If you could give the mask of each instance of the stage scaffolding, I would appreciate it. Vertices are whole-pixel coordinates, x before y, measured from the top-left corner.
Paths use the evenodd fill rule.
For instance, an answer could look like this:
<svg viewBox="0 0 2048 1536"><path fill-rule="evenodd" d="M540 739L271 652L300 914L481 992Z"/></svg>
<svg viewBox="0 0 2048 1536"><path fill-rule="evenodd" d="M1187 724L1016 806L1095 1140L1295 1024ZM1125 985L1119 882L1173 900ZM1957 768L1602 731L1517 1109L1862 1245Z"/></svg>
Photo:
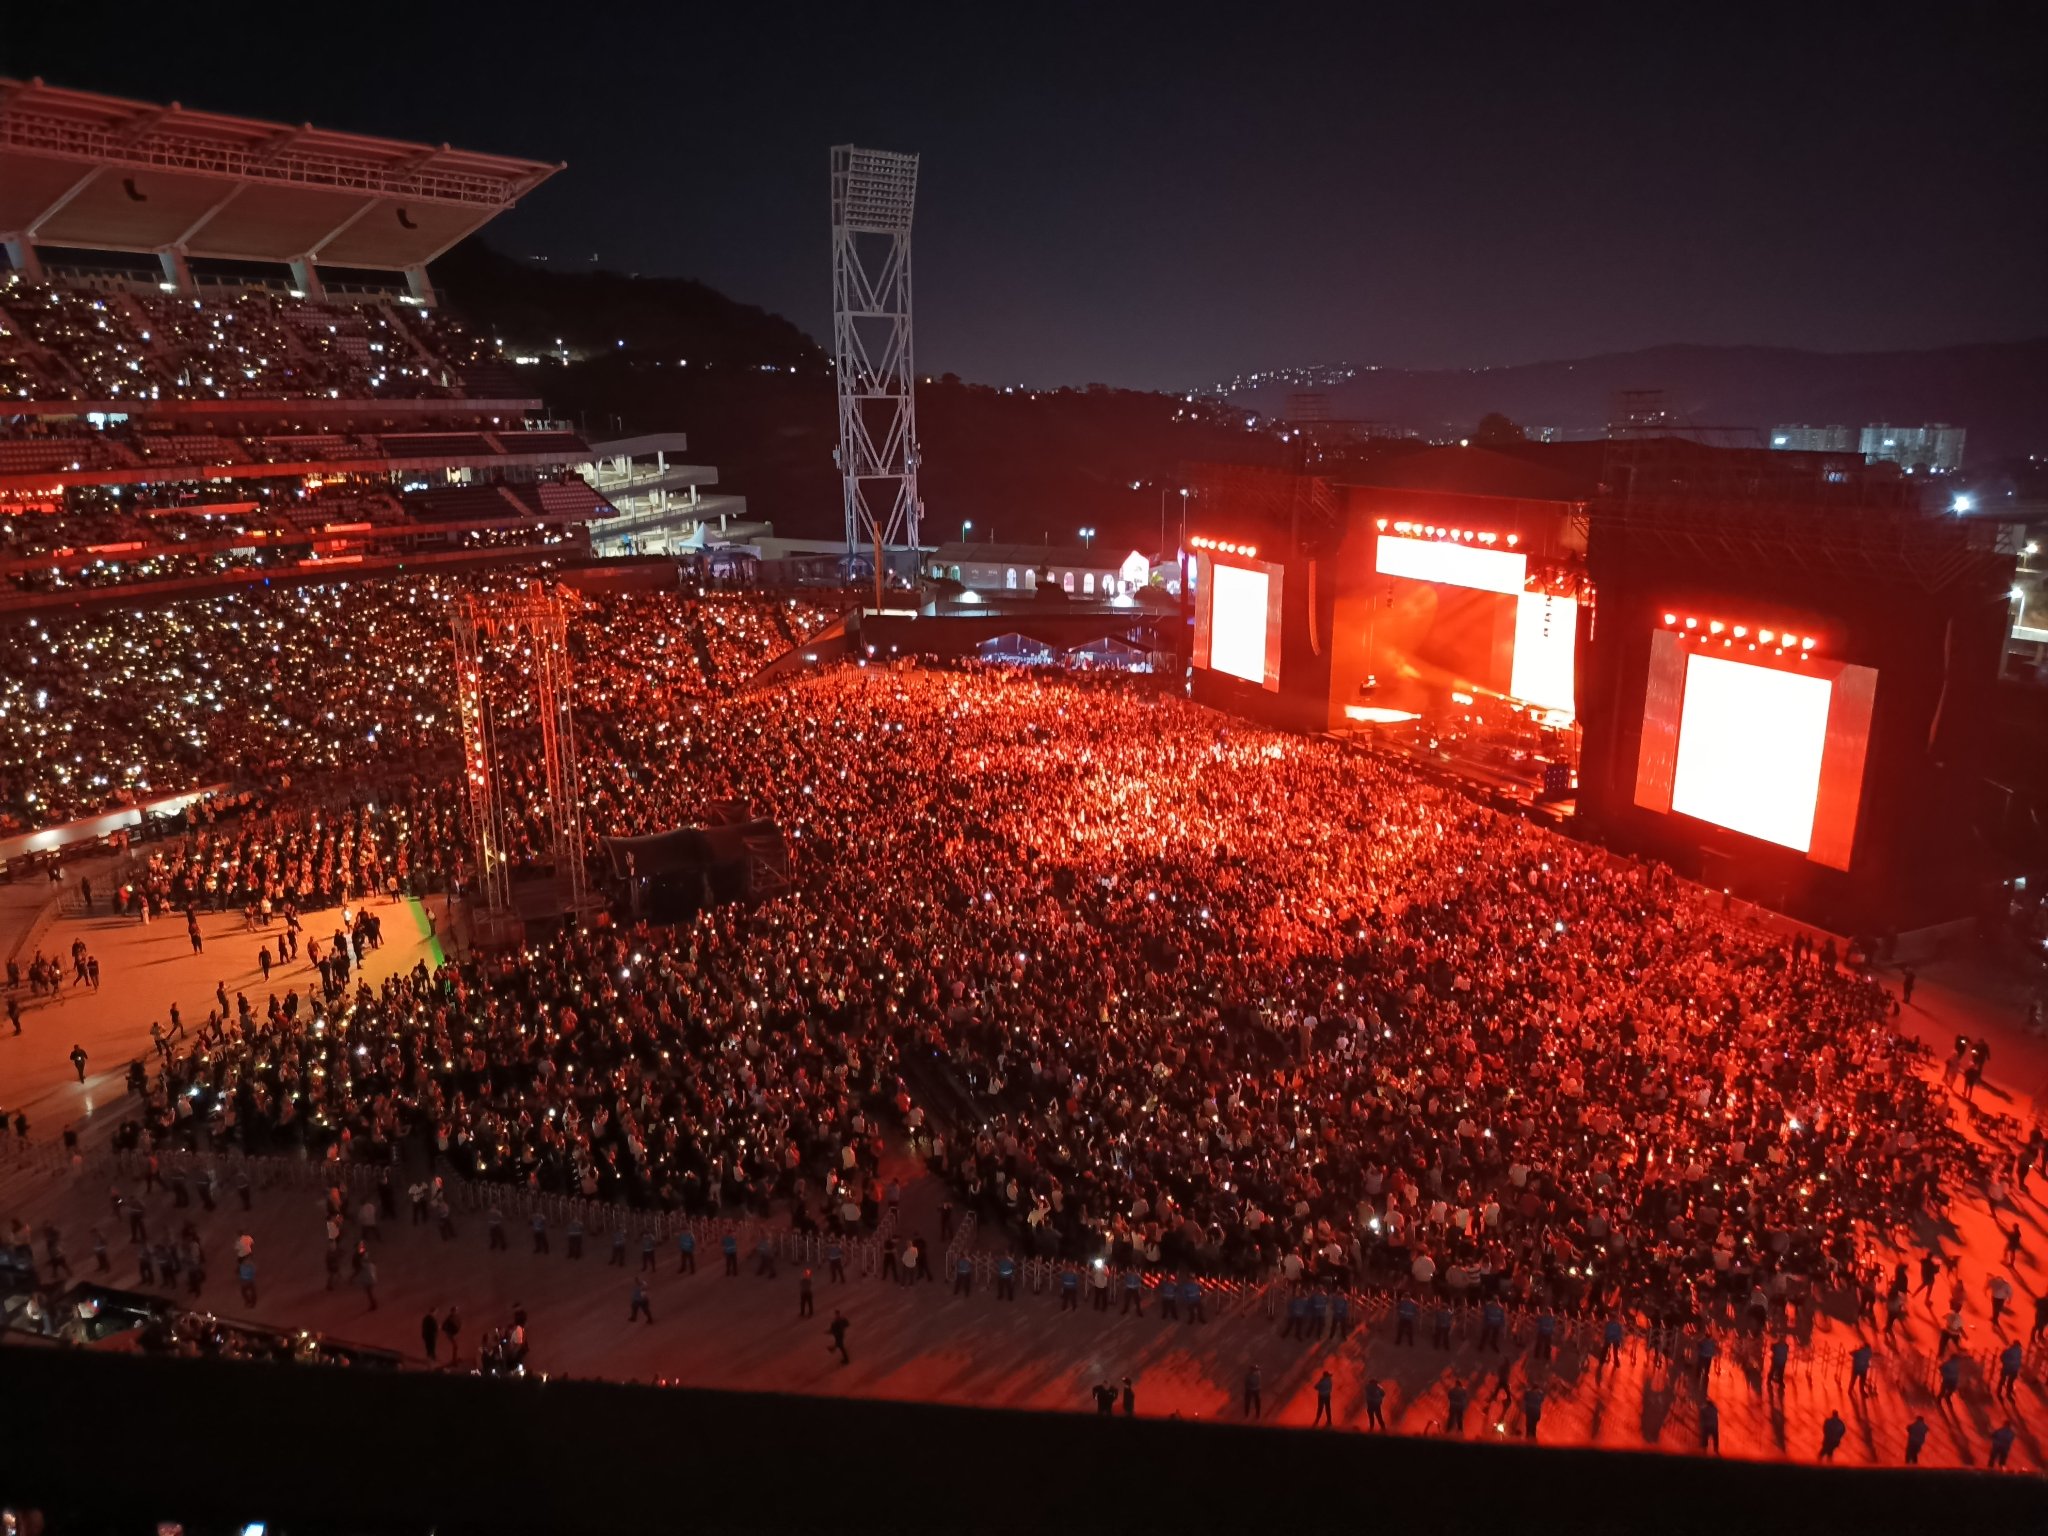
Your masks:
<svg viewBox="0 0 2048 1536"><path fill-rule="evenodd" d="M500 774L499 723L486 672L491 655L511 651L529 664L533 708L540 732L551 859L563 911L580 914L590 905L583 854L577 753L572 710L573 678L566 634L572 598L551 593L537 581L514 593L466 595L457 602L452 624L477 906L486 917L509 917L513 910L510 866Z"/></svg>
<svg viewBox="0 0 2048 1536"><path fill-rule="evenodd" d="M1869 472L1853 454L1834 464L1821 455L1722 448L1669 437L1612 440L1608 445L1603 492L1587 509L1595 569L1621 558L1648 556L1678 571L1714 568L1795 572L1817 582L1913 589L1932 595L1977 586L2004 592L2020 542L2019 530L1986 518L1967 518L1925 509L1923 483Z"/></svg>

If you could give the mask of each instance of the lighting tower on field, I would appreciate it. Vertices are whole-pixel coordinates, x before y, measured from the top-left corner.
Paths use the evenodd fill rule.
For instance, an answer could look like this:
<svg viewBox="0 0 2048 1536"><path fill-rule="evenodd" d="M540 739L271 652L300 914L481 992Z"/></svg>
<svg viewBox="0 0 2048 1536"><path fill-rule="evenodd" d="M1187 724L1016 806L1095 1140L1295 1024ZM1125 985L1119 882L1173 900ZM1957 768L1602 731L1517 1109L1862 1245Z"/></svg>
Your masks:
<svg viewBox="0 0 2048 1536"><path fill-rule="evenodd" d="M835 459L843 476L845 527L849 553L873 551L879 606L884 547L900 543L914 550L918 546L921 508L917 487L919 451L914 412L910 241L918 165L918 156L842 145L831 150L835 370L838 390L839 438Z"/></svg>
<svg viewBox="0 0 2048 1536"><path fill-rule="evenodd" d="M520 710L516 700L493 700L486 676L491 652L509 653L529 673L531 714L539 725L552 863L564 909L582 918L590 902L585 873L579 791L580 777L572 714L573 670L567 638L570 598L551 593L537 580L519 591L458 596L452 615L458 705L462 730L479 930L500 928L512 920L511 861L503 793L496 703Z"/></svg>

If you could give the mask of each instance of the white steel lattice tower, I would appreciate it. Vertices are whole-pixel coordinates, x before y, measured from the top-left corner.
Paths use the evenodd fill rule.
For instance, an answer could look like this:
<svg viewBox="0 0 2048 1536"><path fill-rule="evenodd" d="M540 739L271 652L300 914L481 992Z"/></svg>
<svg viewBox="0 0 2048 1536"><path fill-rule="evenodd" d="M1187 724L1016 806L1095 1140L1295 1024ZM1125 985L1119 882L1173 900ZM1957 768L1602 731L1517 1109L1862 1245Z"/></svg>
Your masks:
<svg viewBox="0 0 2048 1536"><path fill-rule="evenodd" d="M849 553L876 553L877 546L918 545L921 507L917 489L918 447L914 410L910 239L919 157L845 145L833 147L831 178L833 240L834 350L839 412L839 444L834 456L843 476L845 524Z"/></svg>

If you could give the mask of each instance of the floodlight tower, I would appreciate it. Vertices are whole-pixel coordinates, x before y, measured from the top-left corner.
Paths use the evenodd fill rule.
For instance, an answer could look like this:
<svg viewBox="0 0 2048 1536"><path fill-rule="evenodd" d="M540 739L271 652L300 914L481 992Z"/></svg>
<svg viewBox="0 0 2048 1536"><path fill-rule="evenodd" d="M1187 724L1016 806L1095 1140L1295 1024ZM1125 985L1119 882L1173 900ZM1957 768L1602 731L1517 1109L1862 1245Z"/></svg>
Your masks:
<svg viewBox="0 0 2048 1536"><path fill-rule="evenodd" d="M899 541L914 550L918 546L921 505L916 484L919 452L914 413L910 240L918 164L918 156L842 145L831 150L835 366L839 413L839 442L834 456L843 476L845 526L849 554L873 549L879 607L884 547Z"/></svg>

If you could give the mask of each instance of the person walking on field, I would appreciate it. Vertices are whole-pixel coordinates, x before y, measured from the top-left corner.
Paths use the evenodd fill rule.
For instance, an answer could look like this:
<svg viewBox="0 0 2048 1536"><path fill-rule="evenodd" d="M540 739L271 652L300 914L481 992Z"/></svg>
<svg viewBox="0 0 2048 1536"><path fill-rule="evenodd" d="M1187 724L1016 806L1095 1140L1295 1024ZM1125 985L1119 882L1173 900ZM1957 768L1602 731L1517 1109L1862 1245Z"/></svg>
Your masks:
<svg viewBox="0 0 2048 1536"><path fill-rule="evenodd" d="M74 1067L79 1084L83 1084L85 1080L88 1055L82 1046L74 1043L74 1048L69 1054L69 1059Z"/></svg>
<svg viewBox="0 0 2048 1536"><path fill-rule="evenodd" d="M835 1311L834 1317L828 1329L831 1342L828 1346L828 1353L838 1352L842 1365L850 1365L850 1357L846 1344L846 1336L850 1325L843 1313Z"/></svg>
<svg viewBox="0 0 2048 1536"><path fill-rule="evenodd" d="M1367 1414L1367 1430L1377 1429L1384 1432L1387 1426L1383 1416L1383 1407L1386 1393L1383 1385L1378 1379L1367 1379L1364 1388L1364 1397Z"/></svg>

